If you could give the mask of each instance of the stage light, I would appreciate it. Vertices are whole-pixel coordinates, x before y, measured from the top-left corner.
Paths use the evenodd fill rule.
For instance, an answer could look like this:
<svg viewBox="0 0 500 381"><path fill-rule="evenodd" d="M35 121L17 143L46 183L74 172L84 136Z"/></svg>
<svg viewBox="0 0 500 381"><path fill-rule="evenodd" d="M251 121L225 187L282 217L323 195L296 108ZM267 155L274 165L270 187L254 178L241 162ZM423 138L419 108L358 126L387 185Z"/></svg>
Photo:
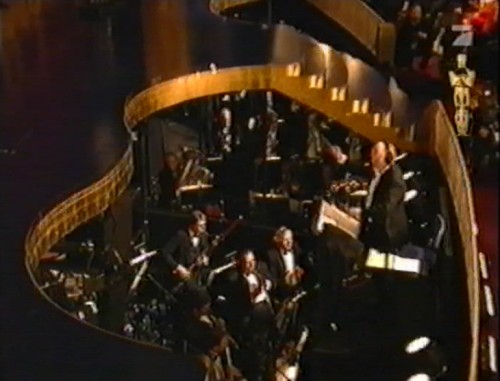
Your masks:
<svg viewBox="0 0 500 381"><path fill-rule="evenodd" d="M423 336L414 339L407 344L405 348L405 352L409 354L413 354L421 351L429 346L431 342L431 339L427 337Z"/></svg>
<svg viewBox="0 0 500 381"><path fill-rule="evenodd" d="M497 356L496 341L494 337L492 336L488 336L488 340L489 360L489 367L492 373L497 373Z"/></svg>
<svg viewBox="0 0 500 381"><path fill-rule="evenodd" d="M414 375L419 375L433 377L432 379L439 377L447 372L448 368L446 364L446 360L444 354L435 341L426 336L421 336L412 340L406 345L405 350L406 353L411 355L412 360L418 368L413 368L420 370L420 373ZM413 381L420 380L420 378L408 379ZM426 380L426 378L422 378L422 380Z"/></svg>
<svg viewBox="0 0 500 381"><path fill-rule="evenodd" d="M495 308L493 300L493 296L491 288L489 285L484 285L484 291L485 299L486 309L489 315L492 317L495 315Z"/></svg>
<svg viewBox="0 0 500 381"><path fill-rule="evenodd" d="M431 381L431 377L427 374L423 373L419 373L411 376L406 380L409 381Z"/></svg>
<svg viewBox="0 0 500 381"><path fill-rule="evenodd" d="M415 173L414 171L411 171L403 173L403 180L407 181L408 180L412 178L413 176L414 178Z"/></svg>
<svg viewBox="0 0 500 381"><path fill-rule="evenodd" d="M405 203L409 202L414 199L419 195L419 192L417 190L413 189L406 191L404 197L404 201Z"/></svg>

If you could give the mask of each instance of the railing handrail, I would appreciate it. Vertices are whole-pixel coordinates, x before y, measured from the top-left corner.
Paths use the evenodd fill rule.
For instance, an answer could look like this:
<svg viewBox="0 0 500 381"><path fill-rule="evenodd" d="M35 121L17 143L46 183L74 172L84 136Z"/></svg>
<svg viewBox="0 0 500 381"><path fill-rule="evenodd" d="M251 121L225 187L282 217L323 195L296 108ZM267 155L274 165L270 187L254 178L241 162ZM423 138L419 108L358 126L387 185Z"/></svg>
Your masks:
<svg viewBox="0 0 500 381"><path fill-rule="evenodd" d="M441 101L434 101L427 109L428 122L432 124L431 133L431 144L445 176L451 196L461 240L464 260L465 264L469 312L470 335L471 341L469 355L468 381L477 381L479 369L480 325L481 308L480 303L480 279L478 258L477 227L470 179L465 161L453 126Z"/></svg>

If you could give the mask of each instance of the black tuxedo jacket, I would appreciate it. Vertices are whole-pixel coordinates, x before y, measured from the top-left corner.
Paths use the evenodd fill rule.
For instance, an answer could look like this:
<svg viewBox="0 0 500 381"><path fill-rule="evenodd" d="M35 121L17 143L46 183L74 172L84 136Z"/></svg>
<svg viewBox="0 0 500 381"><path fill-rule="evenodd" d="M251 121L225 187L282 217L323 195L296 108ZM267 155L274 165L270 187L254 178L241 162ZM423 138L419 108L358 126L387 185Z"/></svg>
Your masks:
<svg viewBox="0 0 500 381"><path fill-rule="evenodd" d="M382 175L379 183L375 190L371 206L363 211L362 228L360 238L367 248L375 248L380 250L389 251L397 250L403 245L408 242L408 224L404 201L406 187L400 167L395 163Z"/></svg>
<svg viewBox="0 0 500 381"><path fill-rule="evenodd" d="M207 234L203 234L199 237L201 241L196 249L192 244L191 238L188 232L184 230L179 230L164 247L162 250L162 255L170 269L174 270L179 264L187 268L195 261L196 257L208 248L209 244Z"/></svg>
<svg viewBox="0 0 500 381"><path fill-rule="evenodd" d="M229 300L228 302L233 310L233 315L235 320L241 319L250 314L252 310L252 304L249 286L247 281L241 272L237 271L229 285ZM264 283L266 279L269 280L274 284L273 280L269 272L267 265L263 262L258 262L256 269L256 274L260 282Z"/></svg>
<svg viewBox="0 0 500 381"><path fill-rule="evenodd" d="M268 251L267 258L269 268L269 272L271 279L275 285L275 292L276 296L280 299L288 296L294 290L286 284L285 279L286 270L284 261L282 256L278 249L274 248ZM293 251L295 263L295 266L298 266L304 269L304 265L302 255L300 250L298 246L295 246Z"/></svg>

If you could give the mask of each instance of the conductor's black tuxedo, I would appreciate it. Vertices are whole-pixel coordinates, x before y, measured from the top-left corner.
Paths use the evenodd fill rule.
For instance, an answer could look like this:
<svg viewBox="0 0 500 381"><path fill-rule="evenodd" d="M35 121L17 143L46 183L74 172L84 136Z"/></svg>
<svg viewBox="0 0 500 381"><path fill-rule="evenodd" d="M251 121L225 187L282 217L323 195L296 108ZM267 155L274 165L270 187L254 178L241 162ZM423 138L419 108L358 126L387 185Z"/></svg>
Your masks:
<svg viewBox="0 0 500 381"><path fill-rule="evenodd" d="M400 249L408 240L408 224L404 201L406 187L400 167L396 164L394 164L382 174L378 185L374 190L372 203L369 207L364 209L362 217L362 227L360 237L366 248L374 248L387 251Z"/></svg>

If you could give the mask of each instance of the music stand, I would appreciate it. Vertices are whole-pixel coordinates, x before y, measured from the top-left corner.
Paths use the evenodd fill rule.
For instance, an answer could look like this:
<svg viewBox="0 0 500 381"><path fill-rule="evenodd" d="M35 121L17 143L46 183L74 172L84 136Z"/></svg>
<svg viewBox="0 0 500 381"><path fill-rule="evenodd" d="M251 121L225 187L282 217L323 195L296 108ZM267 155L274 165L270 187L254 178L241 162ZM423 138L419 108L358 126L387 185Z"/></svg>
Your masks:
<svg viewBox="0 0 500 381"><path fill-rule="evenodd" d="M258 212L262 212L262 216L266 221L270 219L279 224L283 224L287 222L290 214L290 204L289 197L283 194L268 193L254 192L250 191L249 195L251 208Z"/></svg>
<svg viewBox="0 0 500 381"><path fill-rule="evenodd" d="M198 208L202 205L202 203L207 201L213 189L212 185L200 183L200 184L191 185L187 185L179 188L178 192L180 204L183 205L192 205Z"/></svg>
<svg viewBox="0 0 500 381"><path fill-rule="evenodd" d="M258 166L256 183L259 191L266 193L270 192L273 189L279 188L282 184L282 162L281 157L277 156L268 157Z"/></svg>

